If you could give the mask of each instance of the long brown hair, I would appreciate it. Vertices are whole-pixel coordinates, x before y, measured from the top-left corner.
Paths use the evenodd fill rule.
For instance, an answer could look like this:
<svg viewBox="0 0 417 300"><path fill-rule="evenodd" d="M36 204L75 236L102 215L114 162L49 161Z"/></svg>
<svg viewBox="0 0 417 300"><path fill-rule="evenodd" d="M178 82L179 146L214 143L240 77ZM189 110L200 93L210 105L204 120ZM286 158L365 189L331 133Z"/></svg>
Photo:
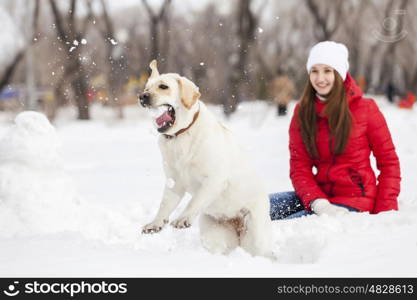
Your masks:
<svg viewBox="0 0 417 300"><path fill-rule="evenodd" d="M331 136L331 141L333 141L331 150L337 155L341 154L344 150L347 144L351 129L352 119L348 104L347 97L343 81L339 74L334 70L335 78L334 84L326 100L323 112L328 118L328 123ZM301 98L300 107L298 116L300 124L302 138L307 149L311 157L318 158L318 154L316 142L317 120L317 116L315 102L316 93L309 78Z"/></svg>

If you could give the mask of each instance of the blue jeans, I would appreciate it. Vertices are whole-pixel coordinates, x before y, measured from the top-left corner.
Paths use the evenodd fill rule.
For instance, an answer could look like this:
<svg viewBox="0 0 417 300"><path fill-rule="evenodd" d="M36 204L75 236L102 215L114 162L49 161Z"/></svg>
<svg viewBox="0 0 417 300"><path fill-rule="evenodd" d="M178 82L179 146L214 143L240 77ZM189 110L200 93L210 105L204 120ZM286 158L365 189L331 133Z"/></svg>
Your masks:
<svg viewBox="0 0 417 300"><path fill-rule="evenodd" d="M270 204L270 214L271 220L290 219L315 214L311 211L306 211L301 201L295 193L296 192L280 192L280 193L269 194ZM341 204L333 204L336 205L341 206L346 208L350 211L358 211L357 209Z"/></svg>

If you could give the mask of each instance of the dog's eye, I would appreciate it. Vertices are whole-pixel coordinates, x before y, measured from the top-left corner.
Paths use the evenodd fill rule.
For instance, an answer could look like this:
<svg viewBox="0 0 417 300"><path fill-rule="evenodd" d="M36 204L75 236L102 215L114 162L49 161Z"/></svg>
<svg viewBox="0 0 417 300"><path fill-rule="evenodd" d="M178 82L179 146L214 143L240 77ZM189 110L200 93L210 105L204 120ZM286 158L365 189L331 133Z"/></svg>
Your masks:
<svg viewBox="0 0 417 300"><path fill-rule="evenodd" d="M163 89L168 89L168 86L166 85L162 84L158 86L160 87L158 88Z"/></svg>

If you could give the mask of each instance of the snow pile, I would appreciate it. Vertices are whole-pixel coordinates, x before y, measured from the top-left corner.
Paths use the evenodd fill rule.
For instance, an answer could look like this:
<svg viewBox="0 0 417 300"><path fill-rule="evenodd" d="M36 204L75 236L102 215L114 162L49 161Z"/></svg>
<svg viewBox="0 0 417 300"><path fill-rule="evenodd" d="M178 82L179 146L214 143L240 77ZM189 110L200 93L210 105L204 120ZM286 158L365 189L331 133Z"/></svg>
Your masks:
<svg viewBox="0 0 417 300"><path fill-rule="evenodd" d="M0 67L3 73L4 68L11 63L14 58L18 52L23 48L24 42L22 34L9 14L0 4L0 24L1 28L0 35L1 46L0 49Z"/></svg>
<svg viewBox="0 0 417 300"><path fill-rule="evenodd" d="M59 141L55 129L44 115L33 111L26 111L17 115L14 121L14 125L9 130L2 139L0 146L0 158L2 162L16 162L22 164L35 166L40 169L44 167L47 168L57 168L62 164L58 155Z"/></svg>
<svg viewBox="0 0 417 300"><path fill-rule="evenodd" d="M39 113L27 111L19 114L15 119L15 123L0 141L0 235L7 236L18 234L44 233L60 231L76 226L77 203L73 186L70 179L63 170L58 152L59 144L56 132L45 116Z"/></svg>
<svg viewBox="0 0 417 300"><path fill-rule="evenodd" d="M7 237L46 234L67 231L76 231L84 237L109 241L126 240L132 232L127 229L133 227L122 214L103 208L99 205L83 201L78 197L73 180L64 168L60 154L60 143L55 129L49 122L45 116L36 112L27 111L19 114L15 119L15 123L5 134L0 143L0 236Z"/></svg>
<svg viewBox="0 0 417 300"><path fill-rule="evenodd" d="M320 263L327 264L337 262L347 264L352 264L351 270L344 269L339 271L341 276L345 272L359 270L355 263L359 261L364 265L360 267L366 269L366 264L373 264L378 261L382 262L379 269L400 262L401 258L394 258L400 248L402 256L411 257L417 248L415 239L408 239L407 237L415 236L417 232L417 223L415 219L417 212L417 205L403 205L400 212L385 212L374 216L367 213L351 213L337 217L321 216L312 215L312 216L278 222L273 222L274 241L279 263L304 264Z"/></svg>

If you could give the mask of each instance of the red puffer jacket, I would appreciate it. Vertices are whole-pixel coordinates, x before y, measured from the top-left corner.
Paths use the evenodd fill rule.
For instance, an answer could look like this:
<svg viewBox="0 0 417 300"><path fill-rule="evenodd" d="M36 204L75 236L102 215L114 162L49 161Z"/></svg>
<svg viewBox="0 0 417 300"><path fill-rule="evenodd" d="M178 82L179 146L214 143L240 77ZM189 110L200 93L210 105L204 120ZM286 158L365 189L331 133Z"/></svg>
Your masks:
<svg viewBox="0 0 417 300"><path fill-rule="evenodd" d="M302 140L298 118L299 104L296 106L289 130L290 140L289 146L290 154L290 175L296 194L301 198L306 210L311 210L310 203L314 200L320 198L328 199L332 203L343 204L357 209L361 211L368 211L372 213L398 209L397 198L400 191L400 170L399 161L385 120L373 99L362 98L362 92L348 73L345 83L349 106L352 114L352 128L348 143L342 155L335 155L330 151L329 138L329 131L327 117L322 114L325 103L316 98L317 123L317 135L316 140L319 159L311 159ZM370 157L371 150L376 159L377 167L380 172L377 185L375 174L371 168ZM314 166L318 170L313 175Z"/></svg>

